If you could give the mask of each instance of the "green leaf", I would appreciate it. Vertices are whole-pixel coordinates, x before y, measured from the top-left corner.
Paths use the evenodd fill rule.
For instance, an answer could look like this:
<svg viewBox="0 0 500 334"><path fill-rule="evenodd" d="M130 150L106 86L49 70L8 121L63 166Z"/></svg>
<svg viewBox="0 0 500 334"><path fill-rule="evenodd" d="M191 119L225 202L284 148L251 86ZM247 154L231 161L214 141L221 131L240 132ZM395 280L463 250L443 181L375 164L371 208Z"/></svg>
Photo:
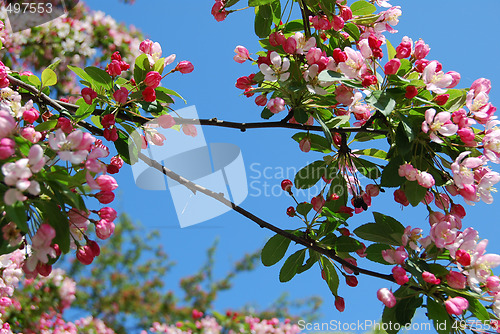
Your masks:
<svg viewBox="0 0 500 334"><path fill-rule="evenodd" d="M387 158L387 154L385 151L378 149L372 148L368 148L370 149L367 149L352 151L352 154L357 155L363 155L381 159L384 160L388 159Z"/></svg>
<svg viewBox="0 0 500 334"><path fill-rule="evenodd" d="M82 79L90 83L94 82L93 81L89 74L87 74L84 70L79 67L68 65L67 67Z"/></svg>
<svg viewBox="0 0 500 334"><path fill-rule="evenodd" d="M138 84L144 80L146 76L150 69L150 66L149 61L147 57L147 54L142 54L138 57L137 57L135 62L134 69L134 78L137 84Z"/></svg>
<svg viewBox="0 0 500 334"><path fill-rule="evenodd" d="M410 152L412 144L408 137L407 132L406 133L403 123L404 122L400 122L396 130L396 138L395 136L397 150L400 155L403 156L407 153Z"/></svg>
<svg viewBox="0 0 500 334"><path fill-rule="evenodd" d="M296 121L301 124L305 124L308 120L309 119L309 115L305 109L306 108L299 107L297 107L293 109L293 114Z"/></svg>
<svg viewBox="0 0 500 334"><path fill-rule="evenodd" d="M386 265L392 265L383 259L382 252L383 250L392 249L389 245L377 243L376 243L367 247L366 251L365 252L367 255L367 259L371 260L371 261Z"/></svg>
<svg viewBox="0 0 500 334"><path fill-rule="evenodd" d="M5 217L7 221L11 221L15 223L17 227L24 233L28 233L29 229L27 222L28 218L27 216L26 209L23 202L17 201L13 204L4 206L6 214Z"/></svg>
<svg viewBox="0 0 500 334"><path fill-rule="evenodd" d="M373 91L370 95L365 98L365 101L380 111L383 115L388 116L394 109L396 105L396 101L391 97L391 95L386 92L382 91Z"/></svg>
<svg viewBox="0 0 500 334"><path fill-rule="evenodd" d="M256 35L261 38L265 38L270 35L271 31L271 27L273 16L272 8L269 4L261 6L255 7L255 14L256 12L254 27Z"/></svg>
<svg viewBox="0 0 500 334"><path fill-rule="evenodd" d="M465 104L466 100L467 92L464 90L454 89L450 89L445 93L449 94L449 98L447 102L443 107L446 111L453 112L461 108Z"/></svg>
<svg viewBox="0 0 500 334"><path fill-rule="evenodd" d="M133 161L137 161L137 156L138 154L137 149L134 145L130 145L130 148L129 147L128 139L129 139L128 135L123 131L120 129L118 132L118 138L114 143L116 149L124 161L126 163L130 165L132 160ZM131 147L132 151L133 152L129 152L130 149ZM132 157L130 153L132 153Z"/></svg>
<svg viewBox="0 0 500 334"><path fill-rule="evenodd" d="M319 160L310 164L299 170L295 177L294 182L296 188L301 189L306 189L310 188L316 184L322 176L326 174L326 164L323 160Z"/></svg>
<svg viewBox="0 0 500 334"><path fill-rule="evenodd" d="M447 269L443 266L439 264L435 263L431 263L429 264L430 272L433 273L436 277L440 277L445 276L449 274L449 270Z"/></svg>
<svg viewBox="0 0 500 334"><path fill-rule="evenodd" d="M261 254L261 260L264 266L271 266L275 264L281 260L284 256L288 248L290 243L290 239L284 237L284 236L277 234L268 240L268 241L263 248Z"/></svg>
<svg viewBox="0 0 500 334"><path fill-rule="evenodd" d="M466 297L469 303L469 307L468 310L478 319L485 322L490 320L490 317L487 310L483 304L478 299L470 297Z"/></svg>
<svg viewBox="0 0 500 334"><path fill-rule="evenodd" d="M28 76L28 81L34 86L38 88L42 87L41 86L41 82L39 78L35 75L32 75Z"/></svg>
<svg viewBox="0 0 500 334"><path fill-rule="evenodd" d="M75 104L79 106L79 107L75 113L75 116L79 119L84 119L91 115L94 111L96 106L96 102L95 102L91 105L89 105L85 102L83 98L78 99Z"/></svg>
<svg viewBox="0 0 500 334"><path fill-rule="evenodd" d="M341 81L348 80L348 78L344 75L338 72L337 72L329 70L327 71L323 71L318 75L318 79L322 81L328 81L326 82L337 81Z"/></svg>
<svg viewBox="0 0 500 334"><path fill-rule="evenodd" d="M362 0L353 3L350 7L353 15L357 16L362 15L366 15L374 13L376 11L376 7L366 1Z"/></svg>
<svg viewBox="0 0 500 334"><path fill-rule="evenodd" d="M440 303L438 303L429 297L427 297L427 315L429 319L433 321L434 326L436 330L439 334L449 334L451 331L451 319L446 310L444 306Z"/></svg>
<svg viewBox="0 0 500 334"><path fill-rule="evenodd" d="M388 39L386 39L386 44L388 55L388 59L391 60L394 58L395 58L396 52L395 48L392 45Z"/></svg>
<svg viewBox="0 0 500 334"><path fill-rule="evenodd" d="M362 225L357 228L353 231L357 236L365 240L386 244L391 245L395 245L399 246L402 245L401 239L405 229L403 225L393 218L382 214L377 212L374 212L375 223L370 223Z"/></svg>
<svg viewBox="0 0 500 334"><path fill-rule="evenodd" d="M187 102L180 94L173 90L162 87L158 87L154 90L157 92L157 95L159 91L160 92L164 93L168 95L172 95L178 97L184 101L186 104Z"/></svg>
<svg viewBox="0 0 500 334"><path fill-rule="evenodd" d="M248 0L248 6L251 7L255 7L269 4L278 0Z"/></svg>
<svg viewBox="0 0 500 334"><path fill-rule="evenodd" d="M362 248L360 242L350 237L341 235L343 236L338 237L336 242L335 244L335 248L336 252L354 252Z"/></svg>
<svg viewBox="0 0 500 334"><path fill-rule="evenodd" d="M424 198L427 191L427 189L419 185L417 181L407 181L404 187L404 191L408 200L413 207L416 207Z"/></svg>
<svg viewBox="0 0 500 334"><path fill-rule="evenodd" d="M263 109L261 113L261 117L264 119L268 119L275 115L276 114L272 113L267 107Z"/></svg>
<svg viewBox="0 0 500 334"><path fill-rule="evenodd" d="M356 41L358 41L360 37L360 33L359 29L355 24L351 23L346 23L344 26L344 30Z"/></svg>
<svg viewBox="0 0 500 334"><path fill-rule="evenodd" d="M399 176L398 171L400 166L404 164L402 158L398 156L392 158L389 162L384 168L382 172L381 181L381 186L386 187L398 187L404 183L406 179L403 177Z"/></svg>
<svg viewBox="0 0 500 334"><path fill-rule="evenodd" d="M285 33L295 32L304 30L303 23L303 21L301 20L295 20L287 23L284 28L283 31Z"/></svg>
<svg viewBox="0 0 500 334"><path fill-rule="evenodd" d="M41 78L42 84L45 87L52 86L56 84L57 84L57 76L55 72L51 69L47 68L42 72Z"/></svg>
<svg viewBox="0 0 500 334"><path fill-rule="evenodd" d="M92 67L87 67L85 68L85 72L89 75L95 84L99 84L108 90L111 90L113 85L112 81L112 77L105 71L99 68L91 66Z"/></svg>
<svg viewBox="0 0 500 334"><path fill-rule="evenodd" d="M354 141L363 142L369 141L373 140L386 138L386 135L382 134L371 133L367 132L358 132L354 138Z"/></svg>
<svg viewBox="0 0 500 334"><path fill-rule="evenodd" d="M347 203L348 197L347 184L345 178L341 174L337 174L332 180L329 190L328 195L329 196L335 193L339 195L339 199L332 201L327 201L325 205L333 212L337 212L341 206L345 206Z"/></svg>
<svg viewBox="0 0 500 334"><path fill-rule="evenodd" d="M50 130L56 127L58 121L56 120L49 120L39 124L35 127L35 130L41 132Z"/></svg>
<svg viewBox="0 0 500 334"><path fill-rule="evenodd" d="M329 128L328 127L323 120L321 116L317 113L317 115L316 119L320 125L324 133L325 137L331 146L332 143L333 145L333 138Z"/></svg>
<svg viewBox="0 0 500 334"><path fill-rule="evenodd" d="M368 178L373 180L378 179L381 175L381 173L378 167L373 163L369 161L359 158L353 158L353 161L356 167L361 174Z"/></svg>
<svg viewBox="0 0 500 334"><path fill-rule="evenodd" d="M163 106L156 100L152 102L147 102L143 101L138 103L140 104L142 109L146 112L151 113L155 115L157 115L163 111Z"/></svg>
<svg viewBox="0 0 500 334"><path fill-rule="evenodd" d="M337 296L337 294L339 283L339 278L335 268L328 258L327 258L323 256L321 258L321 263L323 268L325 279L330 289L330 290L334 296Z"/></svg>
<svg viewBox="0 0 500 334"><path fill-rule="evenodd" d="M309 249L308 251L310 255L309 259L307 260L306 260L305 264L304 264L298 268L297 273L298 274L302 273L308 270L318 261L319 255L318 253Z"/></svg>
<svg viewBox="0 0 500 334"><path fill-rule="evenodd" d="M296 252L289 257L285 262L279 273L279 278L280 282L286 282L291 280L297 273L298 268L304 263L306 249L303 249Z"/></svg>
<svg viewBox="0 0 500 334"><path fill-rule="evenodd" d="M296 209L297 213L298 213L304 216L305 217L313 208L312 204L311 204L307 202L303 202L298 204Z"/></svg>

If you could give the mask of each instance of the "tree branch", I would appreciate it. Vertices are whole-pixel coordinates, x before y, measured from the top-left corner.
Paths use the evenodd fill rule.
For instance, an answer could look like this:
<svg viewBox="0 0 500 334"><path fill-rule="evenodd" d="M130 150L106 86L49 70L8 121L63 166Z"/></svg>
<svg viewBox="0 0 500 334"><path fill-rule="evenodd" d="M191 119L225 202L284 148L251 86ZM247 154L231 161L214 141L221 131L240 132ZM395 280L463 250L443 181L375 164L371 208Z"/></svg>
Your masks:
<svg viewBox="0 0 500 334"><path fill-rule="evenodd" d="M165 175L191 190L193 193L200 192L216 200L256 223L262 228L268 229L288 239L328 257L346 267L351 269L356 274L363 274L394 282L396 281L392 275L380 273L358 267L337 256L334 250L326 249L321 247L315 242L295 235L267 222L232 202L224 197L223 193L216 193L189 180L163 166L158 162L149 158L140 151L137 156L148 165L156 169ZM57 101L40 92L37 88L27 84L11 76L7 76L10 82L29 91L35 97L59 111L67 110L74 113L79 107L76 105ZM203 120L189 120L176 118L176 120L182 120L184 124L200 124L204 125L225 124L218 126L232 127L241 129L263 127L273 122L265 123L239 123L219 121L217 119ZM96 135L102 136L104 131L84 121L78 123L91 132ZM304 127L303 125L291 124L285 124L278 122L273 123L277 123L282 127L285 125ZM345 133L350 131L343 131L340 133ZM273 127L278 127L277 124Z"/></svg>

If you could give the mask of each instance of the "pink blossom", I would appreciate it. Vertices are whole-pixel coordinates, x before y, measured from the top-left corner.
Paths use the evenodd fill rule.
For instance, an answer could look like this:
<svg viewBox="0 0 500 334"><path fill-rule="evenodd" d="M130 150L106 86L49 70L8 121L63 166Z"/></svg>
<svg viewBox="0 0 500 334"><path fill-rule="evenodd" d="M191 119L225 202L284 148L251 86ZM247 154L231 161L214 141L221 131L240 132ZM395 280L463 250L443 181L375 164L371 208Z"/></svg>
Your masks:
<svg viewBox="0 0 500 334"><path fill-rule="evenodd" d="M161 81L162 77L160 73L155 71L152 71L148 72L144 80L144 84L147 86L154 88L157 88L159 85Z"/></svg>
<svg viewBox="0 0 500 334"><path fill-rule="evenodd" d="M63 130L59 129L49 135L49 144L52 149L58 152L58 155L60 159L65 161L69 161L74 164L80 164L86 159L89 152L86 150L78 150L84 136L81 130L76 130L72 132L67 136L64 134Z"/></svg>
<svg viewBox="0 0 500 334"><path fill-rule="evenodd" d="M4 138L0 139L0 159L6 159L13 155L15 153L15 149L16 145L14 140L10 138Z"/></svg>
<svg viewBox="0 0 500 334"><path fill-rule="evenodd" d="M425 271L422 273L422 277L424 281L430 284L434 284L436 285L441 283L440 279L437 279L434 274L433 274L429 272Z"/></svg>
<svg viewBox="0 0 500 334"><path fill-rule="evenodd" d="M395 306L396 304L396 299L393 294L389 289L385 288L382 288L377 291L377 297L386 307L391 308Z"/></svg>
<svg viewBox="0 0 500 334"><path fill-rule="evenodd" d="M491 194L492 191L497 191L492 187L500 181L500 174L496 172L492 171L487 171L480 179L477 188L477 193L480 199L486 203L490 205L493 201L493 197Z"/></svg>
<svg viewBox="0 0 500 334"><path fill-rule="evenodd" d="M365 61L362 55L359 51L356 51L349 47L345 47L344 51L347 57L347 59L339 64L339 67L342 73L343 73L348 77L352 79L360 77L361 71L366 68Z"/></svg>
<svg viewBox="0 0 500 334"><path fill-rule="evenodd" d="M380 191L380 187L374 184L368 184L366 187L366 193L371 197L375 197L379 195Z"/></svg>
<svg viewBox="0 0 500 334"><path fill-rule="evenodd" d="M142 96L145 102L152 102L156 100L156 93L154 88L150 87L146 87L142 92Z"/></svg>
<svg viewBox="0 0 500 334"><path fill-rule="evenodd" d="M338 16L334 15L332 21L332 26L335 31L339 31L343 29L345 24L344 19L340 16Z"/></svg>
<svg viewBox="0 0 500 334"><path fill-rule="evenodd" d="M418 251L418 247L416 243L419 238L421 237L422 229L418 228L413 228L412 230L411 226L407 226L404 231L402 238L402 243L405 247L409 244L411 249L416 250Z"/></svg>
<svg viewBox="0 0 500 334"><path fill-rule="evenodd" d="M467 185L472 185L474 182L474 174L471 170L480 167L484 162L484 158L476 157L464 158L472 152L466 151L461 153L451 165L451 170L453 174L453 178L456 186L460 189L464 188Z"/></svg>
<svg viewBox="0 0 500 334"><path fill-rule="evenodd" d="M408 276L407 275L406 270L398 266L394 267L393 266L392 272L393 276L396 281L397 284L402 285L406 284L409 280Z"/></svg>
<svg viewBox="0 0 500 334"><path fill-rule="evenodd" d="M16 126L16 122L15 120L10 113L10 112L5 109L0 109L0 138L3 138L9 136L13 131Z"/></svg>
<svg viewBox="0 0 500 334"><path fill-rule="evenodd" d="M113 192L109 191L101 191L93 196L102 204L107 204L111 203L114 200L115 196Z"/></svg>
<svg viewBox="0 0 500 334"><path fill-rule="evenodd" d="M183 133L186 135L193 137L193 138L197 136L197 130L195 126L191 124L183 124L182 129Z"/></svg>
<svg viewBox="0 0 500 334"><path fill-rule="evenodd" d="M227 17L228 13L225 9L223 9L225 5L223 1L216 1L212 8L211 13L214 17L217 22L223 21Z"/></svg>
<svg viewBox="0 0 500 334"><path fill-rule="evenodd" d="M263 63L258 66L262 74L264 74L264 79L268 81L275 82L279 79L281 81L286 81L290 77L290 73L286 71L288 71L290 66L290 62L288 58L281 58L277 52L274 51L270 53L270 59L271 65Z"/></svg>
<svg viewBox="0 0 500 334"><path fill-rule="evenodd" d="M489 290L495 292L500 291L500 278L497 276L491 276L486 279L486 286L488 289Z"/></svg>
<svg viewBox="0 0 500 334"><path fill-rule="evenodd" d="M157 121L160 126L161 127L165 129L173 127L176 124L174 119L171 115L167 114L163 115L160 115L157 119Z"/></svg>
<svg viewBox="0 0 500 334"><path fill-rule="evenodd" d="M121 87L121 88L117 90L113 93L113 97L117 103L122 104L122 105L127 103L129 91L124 87Z"/></svg>
<svg viewBox="0 0 500 334"><path fill-rule="evenodd" d="M113 222L117 217L117 213L113 208L109 207L103 207L97 212L100 218L103 219L108 220L106 221Z"/></svg>
<svg viewBox="0 0 500 334"><path fill-rule="evenodd" d="M306 153L310 151L311 149L311 142L310 138L306 137L299 142L299 147L302 152L306 152Z"/></svg>
<svg viewBox="0 0 500 334"><path fill-rule="evenodd" d="M344 259L345 261L355 266L357 266L357 262L354 258L350 257ZM342 265L342 269L348 274L353 274L354 272L353 270L345 265ZM346 232L346 236L348 236L347 234ZM347 232L349 232L348 229Z"/></svg>
<svg viewBox="0 0 500 334"><path fill-rule="evenodd" d="M426 85L427 90L432 91L438 94L442 94L446 92L446 88L450 86L454 82L454 78L452 76L441 71L437 71L438 62L432 60L425 68L423 72L422 78Z"/></svg>
<svg viewBox="0 0 500 334"><path fill-rule="evenodd" d="M108 221L104 219L101 219L96 225L96 234L98 238L104 240L110 237L113 233L115 228L115 224L112 222Z"/></svg>
<svg viewBox="0 0 500 334"><path fill-rule="evenodd" d="M434 242L437 248L444 248L449 245L453 244L457 236L457 231L451 227L451 223L447 221L442 221L433 225L430 232L430 236Z"/></svg>
<svg viewBox="0 0 500 334"><path fill-rule="evenodd" d="M417 180L418 184L425 188L431 188L435 185L435 181L433 177L430 173L422 171L423 172L419 172L417 176Z"/></svg>
<svg viewBox="0 0 500 334"><path fill-rule="evenodd" d="M336 308L339 312L343 312L345 309L345 303L344 298L337 296L335 296L335 300L334 304Z"/></svg>
<svg viewBox="0 0 500 334"><path fill-rule="evenodd" d="M102 126L105 128L108 128L114 125L116 121L115 118L116 117L112 114L109 114L102 116L101 121L100 121ZM116 95L116 92L115 93Z"/></svg>
<svg viewBox="0 0 500 334"><path fill-rule="evenodd" d="M401 246L396 249L397 250L391 249L382 250L381 254L385 261L391 264L396 264L403 265L405 261L408 257L408 255L406 251L403 246Z"/></svg>
<svg viewBox="0 0 500 334"><path fill-rule="evenodd" d="M396 58L401 59L410 57L413 51L413 43L412 39L407 36L404 36L401 43L396 47Z"/></svg>
<svg viewBox="0 0 500 334"><path fill-rule="evenodd" d="M423 59L429 54L430 50L430 49L429 45L425 44L425 42L421 39L419 39L415 44L414 57L417 59Z"/></svg>
<svg viewBox="0 0 500 334"><path fill-rule="evenodd" d="M273 99L272 100L271 98L267 104L267 108L273 113L278 113L284 110L285 110L285 102L282 98L278 97Z"/></svg>
<svg viewBox="0 0 500 334"><path fill-rule="evenodd" d="M20 133L22 137L28 140L32 143L36 143L39 142L42 137L42 135L40 132L36 131L34 127L32 126L29 126L22 128Z"/></svg>
<svg viewBox="0 0 500 334"><path fill-rule="evenodd" d="M76 253L76 257L78 261L85 265L88 265L92 263L94 259L94 255L92 249L87 245L84 246L79 248Z"/></svg>
<svg viewBox="0 0 500 334"><path fill-rule="evenodd" d="M187 74L193 72L194 68L194 66L191 62L187 61L181 61L176 67L175 69L183 74Z"/></svg>
<svg viewBox="0 0 500 334"><path fill-rule="evenodd" d="M325 203L325 199L324 198L321 194L317 196L312 198L311 201L312 206L313 204L313 209L318 212L320 212L322 209Z"/></svg>
<svg viewBox="0 0 500 334"><path fill-rule="evenodd" d="M96 181L102 191L111 191L115 190L118 186L117 182L116 181L112 176L108 175L102 175L98 177L97 176Z"/></svg>
<svg viewBox="0 0 500 334"><path fill-rule="evenodd" d="M337 102L341 103L347 106L351 105L354 101L354 98L353 89L342 84L342 85L337 86L335 90L335 97L337 101Z"/></svg>
<svg viewBox="0 0 500 334"><path fill-rule="evenodd" d="M451 315L455 315L460 316L469 306L468 300L462 297L455 297L453 298L447 298L449 299L445 301L445 307L447 312Z"/></svg>
<svg viewBox="0 0 500 334"><path fill-rule="evenodd" d="M401 65L400 59L394 58L385 64L384 69L384 73L387 75L395 75L398 71Z"/></svg>
<svg viewBox="0 0 500 334"><path fill-rule="evenodd" d="M461 79L461 77L460 73L453 71L448 71L446 74L451 76L453 79L452 83L446 88L453 88L457 86Z"/></svg>
<svg viewBox="0 0 500 334"><path fill-rule="evenodd" d="M24 120L28 123L32 124L39 118L40 114L36 109L32 108L29 109L25 111L24 111L22 116Z"/></svg>
<svg viewBox="0 0 500 334"><path fill-rule="evenodd" d="M250 58L249 53L249 51L243 46L239 45L235 48L234 52L237 54L234 56L234 60L238 63L243 63Z"/></svg>
<svg viewBox="0 0 500 334"><path fill-rule="evenodd" d="M418 172L419 171L410 164L406 163L399 167L398 172L399 176L404 177L408 180L410 181L414 181L417 180Z"/></svg>
<svg viewBox="0 0 500 334"><path fill-rule="evenodd" d="M465 289L466 285L466 277L462 274L458 272L454 271L450 271L448 275L446 275L446 279L447 283L451 288L458 289Z"/></svg>
<svg viewBox="0 0 500 334"><path fill-rule="evenodd" d="M475 80L471 86L470 90L473 91L476 95L483 92L487 94L489 94L491 89L491 81L487 79L483 78L481 78L476 80Z"/></svg>
<svg viewBox="0 0 500 334"><path fill-rule="evenodd" d="M68 211L68 216L71 224L80 229L86 230L89 223L88 217L90 213L90 212L83 210L79 210L75 208L72 208L72 209Z"/></svg>
<svg viewBox="0 0 500 334"><path fill-rule="evenodd" d="M422 131L426 133L430 133L430 139L435 142L440 143L444 142L437 136L438 133L444 136L450 136L455 135L459 127L451 122L451 114L448 112L440 112L436 114L436 110L432 108L426 110L425 115L425 120L422 124Z"/></svg>
<svg viewBox="0 0 500 334"><path fill-rule="evenodd" d="M97 93L92 89L88 87L86 87L81 90L81 94L84 100L87 104L91 105L93 101L97 96Z"/></svg>
<svg viewBox="0 0 500 334"><path fill-rule="evenodd" d="M476 146L475 135L474 130L473 132L472 128L462 128L458 130L457 133L464 144L465 144L472 147Z"/></svg>

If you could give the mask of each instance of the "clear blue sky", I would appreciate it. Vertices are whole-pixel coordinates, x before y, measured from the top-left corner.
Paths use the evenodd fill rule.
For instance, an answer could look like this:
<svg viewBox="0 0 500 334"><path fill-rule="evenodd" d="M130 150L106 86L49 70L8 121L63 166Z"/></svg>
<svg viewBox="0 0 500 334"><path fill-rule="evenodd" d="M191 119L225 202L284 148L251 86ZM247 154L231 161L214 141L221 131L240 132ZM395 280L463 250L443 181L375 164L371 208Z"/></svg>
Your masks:
<svg viewBox="0 0 500 334"><path fill-rule="evenodd" d="M188 59L195 65L195 71L188 75L170 76L162 85L179 91L187 100L189 105L195 105L201 118L216 117L220 119L247 122L260 120L260 110L251 100L239 95L241 91L234 87L236 78L257 71L257 66L236 64L232 59L235 45L244 45L252 52L260 51L253 29L253 15L249 10L230 15L226 21L217 23L209 13L214 1L137 0L134 6L124 5L115 0L90 0L86 3L93 9L102 10L119 20L136 26L146 33L150 39L161 43L164 56L175 52L179 60ZM399 33L387 37L396 46L406 34L415 41L422 37L431 47L431 54L426 58L440 60L445 71L454 70L463 75L459 88L468 87L478 77L488 77L493 83L491 101L500 106L500 72L497 15L500 5L497 0L477 1L395 1L391 4L402 6L403 14L397 27ZM169 193L139 190L134 184L130 169L127 165L119 174L119 196L115 207L130 214L134 220L140 220L147 229L159 229L165 249L178 264L167 278L168 288L175 290L180 277L190 274L200 266L205 257L205 251L216 237L220 238L215 272L225 273L231 262L262 246L273 233L259 228L256 224L235 213L231 212L195 227L184 229L179 227ZM252 273L241 275L236 281L234 289L220 295L216 305L219 310L236 308L250 302L265 307L285 291L289 291L291 298L301 298L312 295L320 295L324 300L321 321L338 320L344 322L380 318L383 306L376 298L376 290L391 284L360 275L358 288L351 288L342 283L338 293L346 298L346 311L341 314L334 309L332 296L322 280L317 266L286 284L278 283L279 264L271 268L260 268ZM300 167L319 158L317 154L300 152L296 143L289 138L295 133L289 130L250 130L244 133L234 129L204 128L205 136L209 142L230 142L241 147L249 181L257 182L242 206L266 220L283 228L298 226L283 213L292 202L286 195L264 197L255 195L258 190L264 191L264 183L269 187L278 187L282 177L258 178L255 169L262 172L267 166L274 174L289 166ZM490 238L489 252L500 252L498 233L500 198L496 198L494 205L479 204L468 208L468 214L462 223L478 228L480 236ZM425 209L401 208L388 198L377 197L368 212L357 216L351 222L351 226L371 221L373 209L393 216L406 225L418 226L429 232ZM360 265L389 272L390 268L379 265L370 266L361 261ZM293 173L287 177L293 179Z"/></svg>

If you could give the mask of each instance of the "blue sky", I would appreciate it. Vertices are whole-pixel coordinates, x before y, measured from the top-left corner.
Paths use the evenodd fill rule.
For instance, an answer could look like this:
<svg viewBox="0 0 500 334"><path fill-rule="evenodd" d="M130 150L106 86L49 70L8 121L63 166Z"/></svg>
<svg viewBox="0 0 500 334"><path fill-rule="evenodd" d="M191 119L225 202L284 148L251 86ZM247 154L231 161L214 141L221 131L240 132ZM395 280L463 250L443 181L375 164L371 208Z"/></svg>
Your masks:
<svg viewBox="0 0 500 334"><path fill-rule="evenodd" d="M104 11L120 21L133 24L147 34L151 40L161 42L164 56L176 52L178 60L191 60L196 70L188 75L177 74L168 77L162 84L181 93L188 102L187 106L195 105L200 117L246 122L260 121L260 109L251 100L239 95L241 91L233 87L237 78L257 71L257 66L236 64L232 59L235 45L244 45L253 53L260 51L257 38L253 32L253 14L248 10L231 15L223 22L217 23L209 13L214 1L137 0L135 5L124 5L115 0L87 0L90 8ZM476 78L485 77L492 81L491 101L499 106L500 74L497 15L500 5L497 0L477 1L472 4L468 1L395 1L391 4L401 6L403 11L397 34L387 36L395 47L406 34L415 41L421 38L431 46L431 54L426 58L440 60L445 71L454 70L462 74L461 88L468 87ZM125 166L117 177L120 185L116 208L131 215L132 219L141 221L146 229L159 229L165 249L178 264L167 278L167 288L177 290L178 279L197 270L205 258L205 251L216 237L220 239L215 272L225 273L232 262L262 246L273 234L232 211L195 227L180 229L168 191L145 191L135 187L130 167ZM203 129L208 142L229 142L241 147L250 185L249 194L242 206L262 218L283 228L296 228L298 223L285 215L286 208L292 204L291 199L277 191L284 170L291 166L298 170L307 163L321 158L316 153L301 153L296 143L290 139L294 131L281 129L255 129L243 133L238 130L208 127ZM321 321L337 320L349 322L380 319L383 305L376 299L376 289L392 285L377 279L360 276L358 288L351 288L342 283L338 293L346 298L346 311L341 314L334 309L332 296L322 280L317 266L286 284L279 283L278 276L280 265L269 268L260 267L257 271L239 276L233 289L220 295L216 304L217 309L222 310L239 307L247 303L254 303L264 308L287 290L293 300L312 295L320 295L324 300ZM475 226L482 236L490 238L489 252L500 252L500 244L498 238L498 197L493 205L479 204L469 208L463 226ZM393 216L406 225L427 229L426 211L422 209L406 208L402 210L387 197L377 197L368 212L357 216L350 222L353 227L372 220L371 211L379 211ZM371 265L360 261L359 265L389 273L390 267ZM262 192L273 187L277 196L262 196ZM268 178L260 175L266 169ZM293 179L291 171L286 177ZM177 108L185 107L179 102Z"/></svg>

